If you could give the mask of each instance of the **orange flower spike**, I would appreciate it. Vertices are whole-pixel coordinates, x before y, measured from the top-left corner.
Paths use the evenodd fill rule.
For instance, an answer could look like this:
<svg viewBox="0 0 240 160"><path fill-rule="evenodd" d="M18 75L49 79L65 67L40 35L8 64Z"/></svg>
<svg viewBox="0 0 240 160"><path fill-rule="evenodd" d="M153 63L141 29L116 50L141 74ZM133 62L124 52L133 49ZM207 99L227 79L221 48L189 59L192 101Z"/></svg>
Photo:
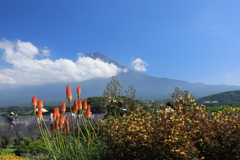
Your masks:
<svg viewBox="0 0 240 160"><path fill-rule="evenodd" d="M89 119L92 115L92 112L86 112L87 119L88 117Z"/></svg>
<svg viewBox="0 0 240 160"><path fill-rule="evenodd" d="M90 109L90 105L87 105L87 108L86 115L88 118L91 117L92 113Z"/></svg>
<svg viewBox="0 0 240 160"><path fill-rule="evenodd" d="M87 105L87 112L91 112L91 110L90 105Z"/></svg>
<svg viewBox="0 0 240 160"><path fill-rule="evenodd" d="M62 123L63 125L64 121L64 115L62 114L60 114L60 123Z"/></svg>
<svg viewBox="0 0 240 160"><path fill-rule="evenodd" d="M39 99L38 102L37 107L38 105L38 108L42 107L41 108L43 107L43 103L42 99Z"/></svg>
<svg viewBox="0 0 240 160"><path fill-rule="evenodd" d="M79 85L76 90L77 91L78 99L80 99L81 87Z"/></svg>
<svg viewBox="0 0 240 160"><path fill-rule="evenodd" d="M74 101L74 104L72 112L75 114L77 113L78 109L78 104L76 98Z"/></svg>
<svg viewBox="0 0 240 160"><path fill-rule="evenodd" d="M56 120L57 118L58 116L59 118L59 108L57 107L55 107L53 113L53 119Z"/></svg>
<svg viewBox="0 0 240 160"><path fill-rule="evenodd" d="M54 124L52 122L50 125L50 132L53 133L54 131Z"/></svg>
<svg viewBox="0 0 240 160"><path fill-rule="evenodd" d="M69 104L72 99L72 95L70 85L67 85L66 88L66 98L67 98L69 102Z"/></svg>
<svg viewBox="0 0 240 160"><path fill-rule="evenodd" d="M86 110L88 106L87 103L87 99L84 99L83 108Z"/></svg>
<svg viewBox="0 0 240 160"><path fill-rule="evenodd" d="M37 117L42 118L42 107L40 107L38 108Z"/></svg>
<svg viewBox="0 0 240 160"><path fill-rule="evenodd" d="M59 107L56 107L57 118L58 117L60 116Z"/></svg>
<svg viewBox="0 0 240 160"><path fill-rule="evenodd" d="M79 100L78 103L78 109L82 110L82 101Z"/></svg>
<svg viewBox="0 0 240 160"><path fill-rule="evenodd" d="M73 107L72 113L77 114L77 110L74 108Z"/></svg>
<svg viewBox="0 0 240 160"><path fill-rule="evenodd" d="M37 117L41 118L42 117L42 113L43 103L42 99L39 99L38 102L37 106L38 108Z"/></svg>
<svg viewBox="0 0 240 160"><path fill-rule="evenodd" d="M33 96L32 99L32 104L34 111L35 113L36 111L37 101L37 97L35 96Z"/></svg>
<svg viewBox="0 0 240 160"><path fill-rule="evenodd" d="M64 113L65 113L66 109L66 102L62 102L61 108L61 112Z"/></svg>

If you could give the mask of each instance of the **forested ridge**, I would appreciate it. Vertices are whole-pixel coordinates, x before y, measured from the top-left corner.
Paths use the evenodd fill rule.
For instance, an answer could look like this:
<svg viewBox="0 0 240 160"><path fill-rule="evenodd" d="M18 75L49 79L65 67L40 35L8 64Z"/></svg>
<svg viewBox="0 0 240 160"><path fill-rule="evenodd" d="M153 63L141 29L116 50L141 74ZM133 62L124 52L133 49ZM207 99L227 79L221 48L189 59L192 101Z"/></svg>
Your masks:
<svg viewBox="0 0 240 160"><path fill-rule="evenodd" d="M237 91L229 91L216 94L211 95L209 96L203 97L199 99L195 100L197 101L197 103L205 104L209 106L219 106L226 105L231 106L240 105L240 90L235 90ZM217 101L218 103L215 102ZM213 103L214 102L216 103Z"/></svg>

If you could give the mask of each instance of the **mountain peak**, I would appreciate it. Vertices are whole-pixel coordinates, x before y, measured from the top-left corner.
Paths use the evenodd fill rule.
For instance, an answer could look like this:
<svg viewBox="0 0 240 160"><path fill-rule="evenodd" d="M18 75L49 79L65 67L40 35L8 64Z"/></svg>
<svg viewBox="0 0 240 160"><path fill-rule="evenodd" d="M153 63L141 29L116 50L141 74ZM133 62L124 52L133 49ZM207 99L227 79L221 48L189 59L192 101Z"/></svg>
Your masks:
<svg viewBox="0 0 240 160"><path fill-rule="evenodd" d="M94 59L99 59L103 61L108 63L112 63L118 67L122 69L127 68L125 67L114 60L100 53L96 52L94 53L89 53L84 56L84 57L88 57Z"/></svg>

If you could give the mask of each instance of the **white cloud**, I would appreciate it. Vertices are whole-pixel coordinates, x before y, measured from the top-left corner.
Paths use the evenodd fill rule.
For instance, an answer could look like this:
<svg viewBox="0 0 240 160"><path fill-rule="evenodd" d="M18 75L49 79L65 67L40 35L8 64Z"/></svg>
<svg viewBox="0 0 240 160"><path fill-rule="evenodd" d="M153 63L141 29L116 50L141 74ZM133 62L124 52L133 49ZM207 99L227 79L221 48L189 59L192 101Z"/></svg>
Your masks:
<svg viewBox="0 0 240 160"><path fill-rule="evenodd" d="M126 73L130 70L128 68L124 68L122 71L125 73Z"/></svg>
<svg viewBox="0 0 240 160"><path fill-rule="evenodd" d="M146 66L148 66L148 64L141 59L139 58L136 59L131 62L133 63L131 63L134 69L135 70L139 71L143 71L143 72L147 71Z"/></svg>
<svg viewBox="0 0 240 160"><path fill-rule="evenodd" d="M23 42L19 40L13 42L6 40L2 40L0 43L0 48L4 51L2 56L3 60L11 64L13 67L9 68L0 69L0 87L5 84L22 85L36 85L48 83L67 82L83 81L89 79L96 77L110 77L116 75L122 70L113 64L106 63L98 59L95 60L88 57L79 57L75 63L71 60L62 58L57 60L53 61L48 58L37 59L36 56L41 55L39 49L29 42ZM50 51L45 47L45 51L43 51L43 56L49 56Z"/></svg>
<svg viewBox="0 0 240 160"><path fill-rule="evenodd" d="M79 56L77 57L81 57L85 55L84 54L80 52L76 54Z"/></svg>
<svg viewBox="0 0 240 160"><path fill-rule="evenodd" d="M45 49L42 49L43 55L46 56L50 56L50 54L51 50L48 50L48 47L45 47Z"/></svg>

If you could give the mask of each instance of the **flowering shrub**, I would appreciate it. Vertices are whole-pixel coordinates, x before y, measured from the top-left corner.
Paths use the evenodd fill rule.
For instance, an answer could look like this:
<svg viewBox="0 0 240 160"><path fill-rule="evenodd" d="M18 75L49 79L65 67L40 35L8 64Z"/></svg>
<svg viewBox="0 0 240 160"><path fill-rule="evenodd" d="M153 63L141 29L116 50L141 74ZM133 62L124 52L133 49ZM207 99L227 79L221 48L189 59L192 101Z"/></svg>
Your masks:
<svg viewBox="0 0 240 160"><path fill-rule="evenodd" d="M167 115L162 112L154 115L142 109L137 109L136 112L132 112L129 116L124 116L123 119L117 119L113 117L107 121L103 129L106 133L103 137L108 147L112 152L113 157L119 159L123 158L132 159L171 159L190 158L196 153L196 149L193 144L189 139L190 136L183 131L184 125L180 119L173 119L171 115Z"/></svg>
<svg viewBox="0 0 240 160"><path fill-rule="evenodd" d="M23 157L16 156L11 154L5 153L1 153L0 155L0 159L3 160L29 160Z"/></svg>
<svg viewBox="0 0 240 160"><path fill-rule="evenodd" d="M137 109L129 115L126 115L121 118L112 117L102 122L102 128L103 132L101 135L107 146L109 151L111 151L112 158L117 159L185 159L203 158L208 159L239 159L240 153L240 115L239 117L240 110L233 110L230 112L226 110L221 112L208 114L205 107L197 106L193 98L190 94L186 94L183 98L176 99L173 106L174 110L154 110L154 115L152 111L141 108Z"/></svg>

